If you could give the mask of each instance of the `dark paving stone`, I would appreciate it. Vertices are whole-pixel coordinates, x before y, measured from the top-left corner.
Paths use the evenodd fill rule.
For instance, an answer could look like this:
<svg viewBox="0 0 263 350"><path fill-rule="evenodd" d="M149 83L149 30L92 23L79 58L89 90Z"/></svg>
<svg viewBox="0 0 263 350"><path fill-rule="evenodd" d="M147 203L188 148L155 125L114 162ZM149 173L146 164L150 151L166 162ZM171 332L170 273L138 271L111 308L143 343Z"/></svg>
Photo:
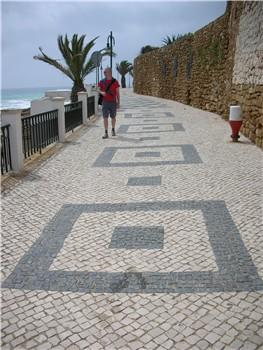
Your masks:
<svg viewBox="0 0 263 350"><path fill-rule="evenodd" d="M144 130L158 130L159 128L159 126L145 126L141 128Z"/></svg>
<svg viewBox="0 0 263 350"><path fill-rule="evenodd" d="M160 140L160 137L155 136L151 137L152 136L148 137L144 137L140 138L140 141L155 140Z"/></svg>
<svg viewBox="0 0 263 350"><path fill-rule="evenodd" d="M117 137L115 139L119 141L132 143L137 144L141 144L141 142L140 138L136 138L128 137L117 135Z"/></svg>
<svg viewBox="0 0 263 350"><path fill-rule="evenodd" d="M151 226L147 227L139 226L119 226L114 229L110 245L110 248L121 249L163 249L164 229L162 226Z"/></svg>
<svg viewBox="0 0 263 350"><path fill-rule="evenodd" d="M154 116L150 115L152 116L142 115L144 116L137 116L133 118L136 119L146 119L144 118L149 119L153 117Z"/></svg>
<svg viewBox="0 0 263 350"><path fill-rule="evenodd" d="M125 109L136 108L155 108L166 107L166 105L165 104L155 103L149 103L145 102L141 103L130 103L132 102L125 104Z"/></svg>
<svg viewBox="0 0 263 350"><path fill-rule="evenodd" d="M139 117L137 113L135 114L138 116L133 116L132 119L147 119L148 122L151 118L159 118L158 121L163 120L168 121L166 120L172 118L172 117L161 115L155 113L150 115L143 114L140 116Z"/></svg>
<svg viewBox="0 0 263 350"><path fill-rule="evenodd" d="M79 204L65 204L45 228L40 236L19 261L14 270L2 284L2 288L9 288L31 290L38 290L66 292L96 293L198 293L256 291L263 291L263 283L235 225L224 201L217 200L199 201L185 200L187 201L178 201L127 203ZM161 211L173 214L173 210L201 210L203 215L210 242L218 268L218 271L180 272L126 272L60 271L48 271L51 265L63 246L65 240L70 233L75 223L82 213L123 212L150 212Z"/></svg>
<svg viewBox="0 0 263 350"><path fill-rule="evenodd" d="M136 154L135 152L135 157L160 157L160 152L137 152Z"/></svg>
<svg viewBox="0 0 263 350"><path fill-rule="evenodd" d="M197 151L193 145L185 144L187 145L167 145L145 146L118 147L105 147L101 154L98 157L95 162L92 166L95 167L123 167L146 166L154 166L165 165L188 164L194 164L203 163ZM157 149L168 148L166 147L173 148L180 148L182 152L184 159L182 160L174 160L168 161L164 160L154 161L122 162L112 162L113 157L117 151L125 150L129 149L135 151L141 149Z"/></svg>
<svg viewBox="0 0 263 350"><path fill-rule="evenodd" d="M142 130L144 130L144 128L149 130L150 129L149 124L123 124L121 125L120 125L117 131L117 133L122 134L130 134L147 133L147 131L141 131L132 132L128 132L129 128L133 126L141 126L142 128ZM157 129L161 125L168 125L173 127L173 130L166 130L148 131L148 132L152 133L153 132L168 132L181 131L185 131L185 130L181 123L159 123L158 126L155 126L151 127L152 130L152 128Z"/></svg>
<svg viewBox="0 0 263 350"><path fill-rule="evenodd" d="M127 185L130 186L157 186L161 185L161 176L152 176L150 177L129 177Z"/></svg>
<svg viewBox="0 0 263 350"><path fill-rule="evenodd" d="M151 113L142 113L136 112L136 116L132 117L135 118L153 117L157 117L164 118L166 121L167 119L168 118L173 118L176 116L173 113L169 112L158 112L154 111ZM137 116L140 115L142 116ZM127 118L129 118L128 116Z"/></svg>

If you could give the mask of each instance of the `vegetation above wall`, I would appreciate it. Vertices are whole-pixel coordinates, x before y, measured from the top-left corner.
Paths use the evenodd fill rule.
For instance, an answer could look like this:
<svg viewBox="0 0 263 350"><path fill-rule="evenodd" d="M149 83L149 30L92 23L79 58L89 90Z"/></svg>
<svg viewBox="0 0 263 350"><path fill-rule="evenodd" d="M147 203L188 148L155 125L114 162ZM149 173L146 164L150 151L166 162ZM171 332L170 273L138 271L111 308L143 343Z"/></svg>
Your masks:
<svg viewBox="0 0 263 350"><path fill-rule="evenodd" d="M143 46L140 51L140 54L144 54L150 52L154 50L159 49L159 47L154 47L150 45L145 45L147 46Z"/></svg>
<svg viewBox="0 0 263 350"><path fill-rule="evenodd" d="M176 36L177 35L168 36L168 35L163 39L162 40L162 41L164 45L162 46L166 46L172 44L173 44L180 41L181 40L182 40L192 37L194 34L190 32L189 33L183 34L179 34Z"/></svg>

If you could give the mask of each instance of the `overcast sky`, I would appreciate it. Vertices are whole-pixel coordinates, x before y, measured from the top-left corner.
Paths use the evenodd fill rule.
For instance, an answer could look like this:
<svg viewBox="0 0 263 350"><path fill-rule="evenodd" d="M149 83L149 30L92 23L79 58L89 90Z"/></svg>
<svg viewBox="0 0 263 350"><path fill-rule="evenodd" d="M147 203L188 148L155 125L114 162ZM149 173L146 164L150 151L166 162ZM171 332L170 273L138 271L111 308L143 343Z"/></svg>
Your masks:
<svg viewBox="0 0 263 350"><path fill-rule="evenodd" d="M2 88L35 87L64 87L71 86L71 81L54 68L43 62L34 60L33 56L39 53L38 46L42 47L45 53L54 58L61 58L57 45L57 35L62 34L86 34L86 43L96 36L100 36L91 52L98 50L106 46L108 36L111 30L116 41L114 49L118 56L113 59L113 65L123 60L133 61L140 51L141 47L146 45L161 46L163 38L168 35L179 34L194 32L223 14L226 6L226 1L215 1L211 0L206 2L196 1L192 2L188 1L148 1L144 2L118 1L97 2L85 1L22 1L2 1L1 15L2 19ZM86 79L86 83L95 83L95 75L91 74ZM105 57L103 61L103 67L109 65L110 59Z"/></svg>

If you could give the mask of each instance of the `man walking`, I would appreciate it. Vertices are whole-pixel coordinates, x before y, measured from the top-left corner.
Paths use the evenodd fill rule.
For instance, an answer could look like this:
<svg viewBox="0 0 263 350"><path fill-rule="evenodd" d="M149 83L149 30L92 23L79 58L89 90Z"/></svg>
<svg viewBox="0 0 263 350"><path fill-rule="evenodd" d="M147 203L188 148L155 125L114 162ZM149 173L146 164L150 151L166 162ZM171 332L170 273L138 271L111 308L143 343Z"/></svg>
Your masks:
<svg viewBox="0 0 263 350"><path fill-rule="evenodd" d="M103 97L102 106L103 119L104 123L105 133L102 138L104 139L108 138L108 120L109 114L111 118L112 132L112 136L116 136L115 130L117 109L120 105L119 84L117 80L112 77L112 73L111 68L107 67L104 71L105 79L101 80L98 85L100 89L100 93Z"/></svg>

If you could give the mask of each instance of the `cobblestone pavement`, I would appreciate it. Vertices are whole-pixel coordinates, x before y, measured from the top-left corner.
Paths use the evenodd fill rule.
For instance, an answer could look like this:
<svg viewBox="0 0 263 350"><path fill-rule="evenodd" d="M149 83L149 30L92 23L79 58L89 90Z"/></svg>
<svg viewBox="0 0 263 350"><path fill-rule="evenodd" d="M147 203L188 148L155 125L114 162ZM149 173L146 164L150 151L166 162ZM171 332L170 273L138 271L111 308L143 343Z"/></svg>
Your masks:
<svg viewBox="0 0 263 350"><path fill-rule="evenodd" d="M122 95L122 108L118 115L117 136L102 141L103 130L101 117L74 141L68 143L21 180L17 186L2 195L2 349L70 350L87 349L94 350L183 349L263 349L263 305L262 171L262 151L241 135L241 143L230 143L230 126L217 115L163 99L136 95L127 89Z"/></svg>

